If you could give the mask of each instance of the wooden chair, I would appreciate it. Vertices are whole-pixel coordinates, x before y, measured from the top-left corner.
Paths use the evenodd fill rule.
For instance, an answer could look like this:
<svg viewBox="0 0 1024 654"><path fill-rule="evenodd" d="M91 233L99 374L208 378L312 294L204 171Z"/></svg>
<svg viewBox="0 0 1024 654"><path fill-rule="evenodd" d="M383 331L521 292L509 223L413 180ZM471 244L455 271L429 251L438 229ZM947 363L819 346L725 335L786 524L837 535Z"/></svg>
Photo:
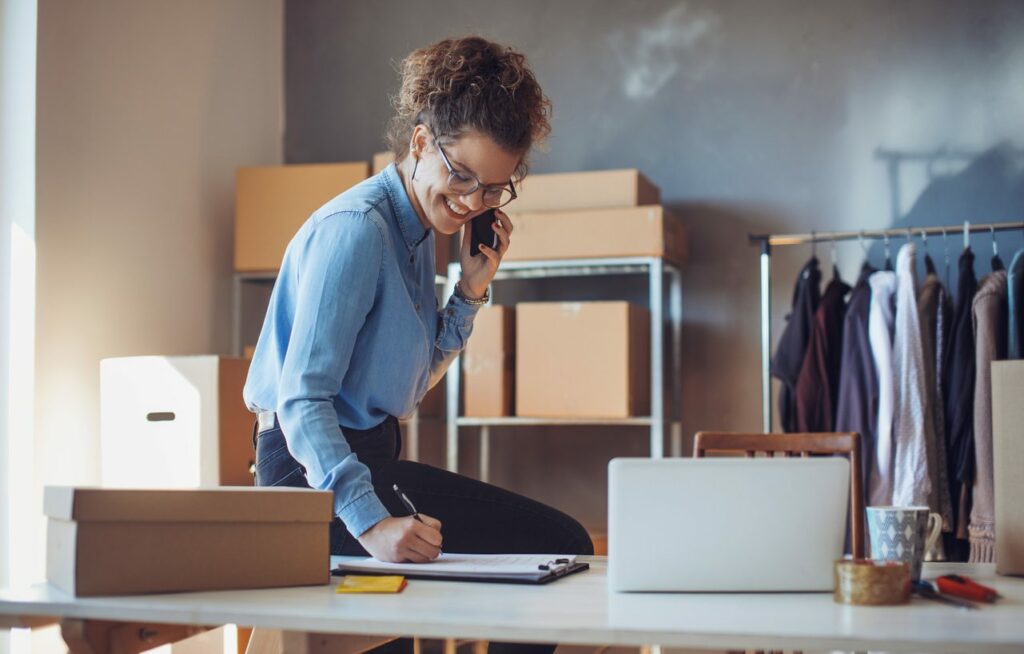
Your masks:
<svg viewBox="0 0 1024 654"><path fill-rule="evenodd" d="M725 452L742 452L748 457L754 457L758 452L772 456L792 457L797 456L808 457L813 454L826 455L842 454L849 456L851 473L850 490L850 534L853 557L859 559L865 557L864 516L864 504L860 436L856 433L817 433L783 434L704 432L698 432L694 438L694 458L702 458L708 451Z"/></svg>

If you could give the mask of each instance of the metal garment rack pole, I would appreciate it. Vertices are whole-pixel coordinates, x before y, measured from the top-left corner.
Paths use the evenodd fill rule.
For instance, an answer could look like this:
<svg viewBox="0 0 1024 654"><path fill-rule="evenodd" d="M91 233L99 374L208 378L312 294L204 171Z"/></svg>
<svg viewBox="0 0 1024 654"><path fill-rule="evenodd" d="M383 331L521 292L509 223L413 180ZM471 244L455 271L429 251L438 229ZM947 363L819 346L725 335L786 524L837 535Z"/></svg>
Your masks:
<svg viewBox="0 0 1024 654"><path fill-rule="evenodd" d="M771 319L771 246L787 246L814 243L864 239L872 240L927 235L943 235L963 233L966 248L969 233L1024 230L1024 222L976 223L967 222L962 225L912 228L784 234L749 234L749 243L760 245L761 301L761 343L763 432L768 433L772 431L771 381L770 377Z"/></svg>
<svg viewBox="0 0 1024 654"><path fill-rule="evenodd" d="M541 419L525 417L513 417L473 419L458 417L460 394L460 361L457 357L451 364L446 375L447 437L446 466L451 472L458 469L458 438L460 426L476 426L480 428L480 478L486 482L489 476L490 427L495 426L567 425L650 425L650 453L653 458L663 458L666 417L665 406L664 360L665 316L664 277L669 276L668 316L670 320L673 354L671 377L670 451L673 456L681 455L681 377L682 273L678 266L659 257L629 257L624 258L504 262L494 279L531 279L604 275L647 274L651 317L651 416L611 420L585 419ZM454 263L449 266L445 296L450 296L461 273L460 264Z"/></svg>

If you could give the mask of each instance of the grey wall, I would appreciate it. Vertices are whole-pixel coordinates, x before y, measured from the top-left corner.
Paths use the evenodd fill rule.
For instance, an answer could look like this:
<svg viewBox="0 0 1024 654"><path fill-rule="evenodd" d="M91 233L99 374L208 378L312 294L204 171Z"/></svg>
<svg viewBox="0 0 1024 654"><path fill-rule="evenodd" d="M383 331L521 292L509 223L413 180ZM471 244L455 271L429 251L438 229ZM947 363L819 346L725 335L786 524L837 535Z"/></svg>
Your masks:
<svg viewBox="0 0 1024 654"><path fill-rule="evenodd" d="M1024 193L1018 147L1024 146L1024 8L1020 1L811 2L794 0L665 2L427 2L290 0L286 2L286 161L293 162L364 159L382 147L381 135L390 112L387 96L398 87L394 64L412 49L449 35L479 33L524 50L555 108L550 149L533 157L535 172L638 167L662 188L664 200L684 215L691 227L693 256L685 272L684 434L700 429L756 429L760 428L757 256L746 243L746 233L887 227L908 211L913 225L1022 218ZM646 452L643 432L615 433L524 430L494 439L495 480L570 510L597 529L604 521L604 463L612 456ZM781 326L792 279L811 248L777 249L774 281L776 334ZM900 164L894 179L875 149L932 152L944 146L966 152L966 157ZM594 287L562 286L517 290L514 297L595 296ZM862 260L859 247L852 242L838 247L842 271L851 278ZM617 291L639 302L641 287L622 281ZM1024 244L1019 233L1003 237L1004 250ZM894 212L892 179L899 180L900 199ZM979 160L976 156L1004 142L1010 144ZM974 162L966 177L952 177Z"/></svg>

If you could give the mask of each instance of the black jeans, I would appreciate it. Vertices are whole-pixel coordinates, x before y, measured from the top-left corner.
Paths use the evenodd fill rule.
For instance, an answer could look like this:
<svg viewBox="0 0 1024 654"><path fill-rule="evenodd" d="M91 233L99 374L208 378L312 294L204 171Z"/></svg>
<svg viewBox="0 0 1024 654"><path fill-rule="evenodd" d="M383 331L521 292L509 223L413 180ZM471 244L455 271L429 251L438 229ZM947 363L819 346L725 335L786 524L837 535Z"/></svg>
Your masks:
<svg viewBox="0 0 1024 654"><path fill-rule="evenodd" d="M444 551L463 553L496 553L593 554L593 545L587 533L575 519L551 507L503 489L460 475L419 463L400 460L401 436L398 420L391 417L370 430L341 429L352 450L369 469L376 493L392 515L403 516L408 514L392 489L392 484L398 484L420 511L441 521ZM257 486L281 486L308 487L304 469L289 453L283 433L275 421L275 427L254 435ZM337 555L369 555L336 517L330 527L331 553ZM491 643L490 653L551 654L554 645L523 645Z"/></svg>

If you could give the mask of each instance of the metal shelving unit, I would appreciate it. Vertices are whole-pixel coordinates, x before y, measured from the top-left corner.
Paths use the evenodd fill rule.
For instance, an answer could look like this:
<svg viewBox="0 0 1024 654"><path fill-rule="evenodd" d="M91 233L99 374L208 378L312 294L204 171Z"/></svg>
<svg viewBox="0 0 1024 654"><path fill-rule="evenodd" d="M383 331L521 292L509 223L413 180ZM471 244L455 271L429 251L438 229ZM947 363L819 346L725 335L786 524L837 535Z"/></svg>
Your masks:
<svg viewBox="0 0 1024 654"><path fill-rule="evenodd" d="M273 286L278 276L278 272L255 272L235 273L233 277L232 300L232 351L234 356L243 357L242 330L243 294L245 285L252 285ZM419 428L421 420L417 410L407 420L403 421L405 426L404 434L407 438L403 448L409 460L419 461ZM442 275L435 275L435 285L447 288L447 278Z"/></svg>
<svg viewBox="0 0 1024 654"><path fill-rule="evenodd" d="M446 468L457 473L458 463L459 431L460 427L480 427L480 479L488 481L490 434L491 427L578 426L649 427L650 454L654 459L664 456L665 425L670 425L671 456L681 455L680 395L681 387L682 278L680 267L660 257L626 257L621 258L547 260L543 261L504 261L498 271L494 281L613 275L646 275L648 279L648 295L651 314L651 415L618 419L504 417L484 418L459 417L461 368L459 357L453 361L447 373L446 420L447 437ZM672 343L671 386L670 390L671 408L666 412L664 377L665 315L669 318ZM460 264L454 263L449 266L445 296L450 296L461 273ZM667 307L664 292L666 275L669 279Z"/></svg>

